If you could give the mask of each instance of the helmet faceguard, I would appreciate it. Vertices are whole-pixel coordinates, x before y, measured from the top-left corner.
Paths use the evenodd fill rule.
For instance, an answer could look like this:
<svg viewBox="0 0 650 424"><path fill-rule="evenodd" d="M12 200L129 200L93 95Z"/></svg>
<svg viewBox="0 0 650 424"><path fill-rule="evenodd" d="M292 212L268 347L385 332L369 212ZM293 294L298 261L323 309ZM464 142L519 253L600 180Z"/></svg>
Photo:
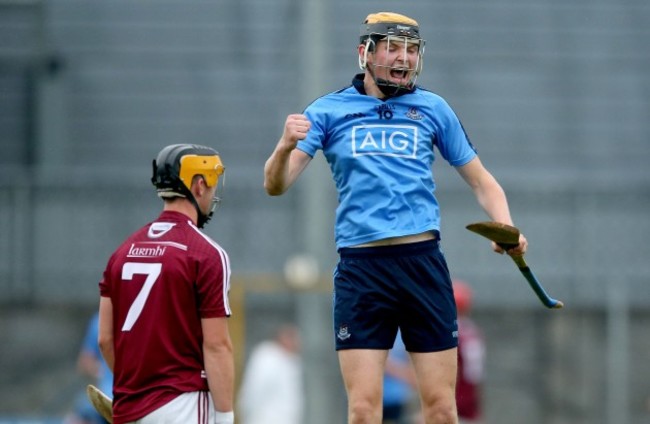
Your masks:
<svg viewBox="0 0 650 424"><path fill-rule="evenodd" d="M153 162L153 175L151 180L158 192L158 196L164 199L168 198L183 197L191 201L198 212L197 225L200 229L208 222L221 199L215 194L208 214L202 212L190 189L193 179L197 176L202 177L208 187L214 187L218 185L220 178L224 173L225 169L218 154L214 149L204 146L188 144L177 144L165 147Z"/></svg>
<svg viewBox="0 0 650 424"><path fill-rule="evenodd" d="M417 79L422 69L422 59L424 52L425 40L421 39L419 32L419 27L416 21L403 15L387 12L381 12L368 16L361 28L360 37L360 44L365 45L364 54L359 56L359 65L362 70L368 70L379 89L387 96L399 95L413 90ZM380 47L386 49L385 58L393 57L402 58L379 63L375 60L368 62L368 53L376 55L379 41L386 41L385 46ZM417 49L417 55L415 61L409 59L413 48ZM399 83L390 79L391 75L400 78Z"/></svg>

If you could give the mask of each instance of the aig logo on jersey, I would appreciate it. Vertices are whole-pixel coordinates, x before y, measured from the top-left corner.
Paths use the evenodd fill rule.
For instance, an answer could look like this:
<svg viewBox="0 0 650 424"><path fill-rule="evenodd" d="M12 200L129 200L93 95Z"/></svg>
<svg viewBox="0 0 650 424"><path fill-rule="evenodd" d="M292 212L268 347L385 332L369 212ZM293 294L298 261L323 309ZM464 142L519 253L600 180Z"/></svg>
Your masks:
<svg viewBox="0 0 650 424"><path fill-rule="evenodd" d="M353 156L370 155L380 155L412 158L416 158L417 140L417 127L405 125L364 125L352 127L352 146Z"/></svg>

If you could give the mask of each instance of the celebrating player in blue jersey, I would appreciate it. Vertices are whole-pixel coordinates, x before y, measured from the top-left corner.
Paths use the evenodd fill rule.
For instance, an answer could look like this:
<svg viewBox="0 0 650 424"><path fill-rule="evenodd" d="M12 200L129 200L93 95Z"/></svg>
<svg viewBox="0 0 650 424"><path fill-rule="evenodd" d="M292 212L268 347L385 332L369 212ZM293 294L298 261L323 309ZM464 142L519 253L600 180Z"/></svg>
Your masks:
<svg viewBox="0 0 650 424"><path fill-rule="evenodd" d="M456 313L451 282L444 256L439 249L440 233L440 214L432 171L436 147L441 157L454 166L473 191L479 203L492 220L512 225L507 199L500 185L483 166L454 112L440 96L416 86L416 80L421 70L425 42L420 36L418 22L397 13L381 12L368 15L362 26L358 56L363 73L354 77L351 86L321 97L308 106L303 114L292 114L287 117L282 136L265 166L265 189L271 195L281 195L293 184L319 149L323 152L331 169L338 192L339 205L336 212L335 237L340 259L334 274L334 331L340 366L348 397L348 423L379 424L382 419L382 378L388 350L393 344L399 328L416 370L426 424L458 423L454 396L457 361L457 336ZM512 256L526 252L527 241L522 235L518 247L508 251ZM498 252L503 252L497 245L492 246Z"/></svg>

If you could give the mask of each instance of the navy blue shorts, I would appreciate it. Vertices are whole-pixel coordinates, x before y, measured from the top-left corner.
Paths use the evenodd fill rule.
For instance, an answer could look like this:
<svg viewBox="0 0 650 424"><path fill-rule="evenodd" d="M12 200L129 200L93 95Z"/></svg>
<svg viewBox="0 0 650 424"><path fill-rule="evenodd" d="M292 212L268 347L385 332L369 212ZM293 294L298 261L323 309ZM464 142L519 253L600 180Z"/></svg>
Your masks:
<svg viewBox="0 0 650 424"><path fill-rule="evenodd" d="M392 347L399 327L407 352L434 352L457 347L457 333L456 310L450 276L444 255L440 250L438 239L410 244L361 248L343 248L339 250L340 258L334 273L334 326L336 350L349 349L388 349Z"/></svg>

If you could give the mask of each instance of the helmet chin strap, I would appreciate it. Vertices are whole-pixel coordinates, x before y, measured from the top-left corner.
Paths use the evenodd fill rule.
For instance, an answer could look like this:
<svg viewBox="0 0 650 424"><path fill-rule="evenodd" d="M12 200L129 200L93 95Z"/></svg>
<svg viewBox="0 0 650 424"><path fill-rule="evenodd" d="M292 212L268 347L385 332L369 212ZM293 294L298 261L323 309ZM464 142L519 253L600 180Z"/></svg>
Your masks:
<svg viewBox="0 0 650 424"><path fill-rule="evenodd" d="M374 71L374 67L368 66L369 71L375 83L381 92L387 97L393 97L402 95L411 92L413 88L408 88L405 86L398 85L390 82L390 81L385 79L377 78Z"/></svg>
<svg viewBox="0 0 650 424"><path fill-rule="evenodd" d="M393 97L402 95L410 92L413 90L406 87L394 84L387 80L376 78L373 74L373 78L375 83L381 92L387 97Z"/></svg>
<svg viewBox="0 0 650 424"><path fill-rule="evenodd" d="M188 198L195 208L197 212L197 227L202 229L205 225L209 222L213 215L215 210L221 201L221 197L217 195L216 189L211 199L210 208L209 212L206 214L202 212L196 199L191 191L185 187L186 193L186 198Z"/></svg>
<svg viewBox="0 0 650 424"><path fill-rule="evenodd" d="M186 187L183 184L180 190L185 197L187 199L191 202L195 209L197 213L197 224L196 224L198 228L202 229L205 225L211 219L213 212L213 207L208 214L204 214L201 210L197 201L191 190Z"/></svg>
<svg viewBox="0 0 650 424"><path fill-rule="evenodd" d="M188 198L195 208L197 212L197 227L202 229L207 222L211 219L212 215L212 211L208 214L207 215L202 212L194 196L190 193L189 197Z"/></svg>
<svg viewBox="0 0 650 424"><path fill-rule="evenodd" d="M196 201L194 199L194 204L198 214L197 219L197 227L203 229L204 225L208 223L212 217L213 214L211 210L207 215L202 213Z"/></svg>

